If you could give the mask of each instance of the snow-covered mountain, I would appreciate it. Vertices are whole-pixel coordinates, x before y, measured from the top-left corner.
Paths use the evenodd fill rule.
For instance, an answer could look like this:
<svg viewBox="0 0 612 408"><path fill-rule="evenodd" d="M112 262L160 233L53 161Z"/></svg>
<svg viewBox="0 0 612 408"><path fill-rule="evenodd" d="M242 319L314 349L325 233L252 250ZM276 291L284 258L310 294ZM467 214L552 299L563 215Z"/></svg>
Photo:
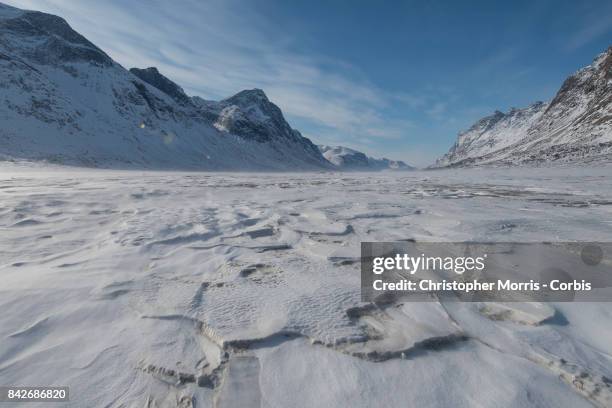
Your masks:
<svg viewBox="0 0 612 408"><path fill-rule="evenodd" d="M0 3L0 151L0 159L46 160L60 163L108 167L138 167L182 169L241 170L300 170L332 168L312 142L290 127L279 108L270 102L262 90L246 90L219 102L209 101L186 95L182 88L161 74L154 68L126 70L101 50L70 27L63 18L39 12L21 10Z"/></svg>
<svg viewBox="0 0 612 408"><path fill-rule="evenodd" d="M413 170L414 168L401 161L395 161L384 158L378 159L367 156L363 153L343 146L336 146L318 145L320 151L327 160L337 168L341 170L362 171L375 171L388 169L393 170Z"/></svg>
<svg viewBox="0 0 612 408"><path fill-rule="evenodd" d="M446 155L438 159L434 167L479 165L484 164L521 164L528 163L612 161L612 46L607 51L597 56L592 64L580 70L566 79L554 98L548 103L538 102L522 109L512 109L507 113L497 112L480 120L467 130L459 133L457 140Z"/></svg>

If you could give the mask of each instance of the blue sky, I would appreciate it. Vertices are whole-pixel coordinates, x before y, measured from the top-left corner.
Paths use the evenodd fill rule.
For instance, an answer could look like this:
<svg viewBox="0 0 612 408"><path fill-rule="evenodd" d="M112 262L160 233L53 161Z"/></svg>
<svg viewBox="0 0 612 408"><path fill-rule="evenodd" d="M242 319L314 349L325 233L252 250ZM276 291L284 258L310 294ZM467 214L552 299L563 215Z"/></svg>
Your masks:
<svg viewBox="0 0 612 408"><path fill-rule="evenodd" d="M340 144L418 165L426 165L449 149L458 132L486 114L552 98L566 76L585 65L612 43L612 1L387 1L215 0L211 1L189 0L1 0L18 7L39 10L63 16L76 29L127 68L153 66L178 83L190 94L218 100L247 88L262 88L281 108L292 125L317 143Z"/></svg>

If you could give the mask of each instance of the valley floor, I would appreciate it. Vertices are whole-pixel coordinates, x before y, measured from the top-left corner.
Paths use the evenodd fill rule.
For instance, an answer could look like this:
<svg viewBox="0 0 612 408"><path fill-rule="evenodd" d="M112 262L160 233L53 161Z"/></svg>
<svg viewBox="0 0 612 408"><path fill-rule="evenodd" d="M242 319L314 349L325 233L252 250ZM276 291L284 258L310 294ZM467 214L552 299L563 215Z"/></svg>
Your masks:
<svg viewBox="0 0 612 408"><path fill-rule="evenodd" d="M361 241L561 241L572 240L609 241L612 237L612 184L609 168L518 169L485 169L361 174L357 173L249 174L117 171L3 164L0 172L0 385L68 385L73 407L131 406L264 407L493 407L565 407L612 406L612 303L497 304L453 303L404 303L375 307L360 302L359 250Z"/></svg>

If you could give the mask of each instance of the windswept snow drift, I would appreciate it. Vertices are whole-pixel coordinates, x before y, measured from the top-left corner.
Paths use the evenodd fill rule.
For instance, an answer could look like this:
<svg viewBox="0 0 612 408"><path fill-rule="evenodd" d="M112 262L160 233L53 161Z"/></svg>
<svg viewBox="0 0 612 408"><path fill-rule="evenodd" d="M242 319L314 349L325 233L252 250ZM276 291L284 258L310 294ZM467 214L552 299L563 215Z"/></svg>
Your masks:
<svg viewBox="0 0 612 408"><path fill-rule="evenodd" d="M414 239L418 241L476 241L607 240L611 234L612 185L606 169L490 170L332 174L218 174L29 168L4 163L0 168L0 273L3 279L0 300L0 384L70 385L71 406L290 407L334 406L437 407L611 406L612 350L612 323L609 304L504 304L416 303L375 304L360 302L359 242Z"/></svg>

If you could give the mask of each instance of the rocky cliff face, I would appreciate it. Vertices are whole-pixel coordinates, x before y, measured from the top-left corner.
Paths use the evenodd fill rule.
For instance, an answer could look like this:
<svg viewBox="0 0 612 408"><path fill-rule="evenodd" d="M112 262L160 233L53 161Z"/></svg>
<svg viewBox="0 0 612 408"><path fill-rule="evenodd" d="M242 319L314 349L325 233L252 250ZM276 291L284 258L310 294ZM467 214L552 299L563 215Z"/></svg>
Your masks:
<svg viewBox="0 0 612 408"><path fill-rule="evenodd" d="M154 67L150 67L145 69L131 68L129 71L143 81L153 86L170 97L178 103L183 104L192 104L191 100L185 93L181 87L163 75Z"/></svg>
<svg viewBox="0 0 612 408"><path fill-rule="evenodd" d="M312 143L289 126L279 108L271 102L261 90L244 91L223 101L215 102L187 96L181 88L154 68L126 70L93 44L75 31L61 18L43 13L20 10L0 3L0 139L0 158L13 159L45 160L68 164L108 167L132 167L223 170L293 170L326 169L331 167Z"/></svg>
<svg viewBox="0 0 612 408"><path fill-rule="evenodd" d="M459 133L457 140L446 155L437 160L435 167L489 164L533 164L551 162L577 162L612 161L612 46L603 53L596 57L592 64L580 70L568 78L552 100L548 103L539 102L522 109L513 109L507 113L497 112L480 120L466 131Z"/></svg>
<svg viewBox="0 0 612 408"><path fill-rule="evenodd" d="M290 143L303 142L306 149L318 157L319 152L315 145L305 138L296 130L291 128L284 118L280 108L271 102L260 88L250 90L244 90L233 96L218 102L207 102L199 105L201 109L207 112L207 116L211 119L218 130L235 134L247 140L254 140L260 142L268 142L272 140L284 140Z"/></svg>

